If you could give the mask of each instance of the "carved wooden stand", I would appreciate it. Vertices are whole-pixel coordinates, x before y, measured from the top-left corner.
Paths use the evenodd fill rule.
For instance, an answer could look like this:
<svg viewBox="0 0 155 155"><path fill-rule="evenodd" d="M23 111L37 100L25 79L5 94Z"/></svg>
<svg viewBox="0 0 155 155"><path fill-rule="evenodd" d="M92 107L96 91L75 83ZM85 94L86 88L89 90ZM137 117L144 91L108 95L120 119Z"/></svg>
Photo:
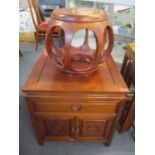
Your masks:
<svg viewBox="0 0 155 155"><path fill-rule="evenodd" d="M57 10L53 12L46 37L46 48L49 56L59 69L68 73L79 75L88 75L97 70L98 66L107 59L111 52L113 47L113 33L111 24L107 17L105 12L100 10L87 10L75 9L63 8ZM73 47L71 44L74 37L75 33L83 29L86 31L85 34L85 39L83 43L80 47ZM54 42L53 34L56 29L61 29L64 37L58 36L59 43L57 46ZM90 48L89 43L89 31L94 35L96 44L96 48Z"/></svg>

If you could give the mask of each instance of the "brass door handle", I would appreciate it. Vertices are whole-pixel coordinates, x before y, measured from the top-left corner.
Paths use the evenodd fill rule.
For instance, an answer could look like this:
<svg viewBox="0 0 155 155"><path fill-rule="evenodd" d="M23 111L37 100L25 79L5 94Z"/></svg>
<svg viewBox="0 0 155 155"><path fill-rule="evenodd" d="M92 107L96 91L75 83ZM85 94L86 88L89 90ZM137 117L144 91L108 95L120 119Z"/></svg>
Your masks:
<svg viewBox="0 0 155 155"><path fill-rule="evenodd" d="M78 128L75 129L75 134L74 138L76 138L80 135L79 134L80 129Z"/></svg>
<svg viewBox="0 0 155 155"><path fill-rule="evenodd" d="M71 133L73 138L77 138L79 134L80 130L81 129L73 127L72 129L71 127Z"/></svg>

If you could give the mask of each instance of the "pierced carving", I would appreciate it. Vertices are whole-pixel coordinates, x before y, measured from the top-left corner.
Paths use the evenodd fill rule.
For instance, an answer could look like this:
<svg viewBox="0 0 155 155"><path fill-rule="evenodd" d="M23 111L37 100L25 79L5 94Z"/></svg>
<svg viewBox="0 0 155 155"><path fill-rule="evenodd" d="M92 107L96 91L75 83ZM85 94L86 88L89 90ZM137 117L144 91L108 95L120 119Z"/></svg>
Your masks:
<svg viewBox="0 0 155 155"><path fill-rule="evenodd" d="M100 10L93 11L91 10L87 10L87 13L79 10L67 8L58 9L52 13L51 19L48 30L46 38L46 46L47 52L49 56L53 61L59 69L65 72L78 75L84 75L89 76L92 72L96 71L99 65L100 64L107 59L111 52L113 47L113 33L110 21L109 21L105 12ZM81 33L84 35L83 41L77 47L74 43L74 39L76 34L80 30L86 31ZM61 35L58 36L59 46L56 46L54 42L53 36L55 29L59 29ZM92 42L90 42L90 34L92 35L91 37L94 38ZM104 48L107 42L107 49ZM94 42L95 46L91 46Z"/></svg>

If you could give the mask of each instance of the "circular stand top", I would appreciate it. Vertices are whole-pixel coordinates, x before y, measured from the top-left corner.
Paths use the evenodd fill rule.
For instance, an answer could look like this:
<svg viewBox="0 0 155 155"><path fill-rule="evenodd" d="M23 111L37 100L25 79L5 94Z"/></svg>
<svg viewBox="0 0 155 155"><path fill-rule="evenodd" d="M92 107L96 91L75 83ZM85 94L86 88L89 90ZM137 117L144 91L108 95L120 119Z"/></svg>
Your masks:
<svg viewBox="0 0 155 155"><path fill-rule="evenodd" d="M70 8L59 8L61 9L56 9L52 14L52 18L65 21L74 22L99 22L107 20L107 16L105 12L105 11L100 10L96 9L86 8L74 8L76 9Z"/></svg>

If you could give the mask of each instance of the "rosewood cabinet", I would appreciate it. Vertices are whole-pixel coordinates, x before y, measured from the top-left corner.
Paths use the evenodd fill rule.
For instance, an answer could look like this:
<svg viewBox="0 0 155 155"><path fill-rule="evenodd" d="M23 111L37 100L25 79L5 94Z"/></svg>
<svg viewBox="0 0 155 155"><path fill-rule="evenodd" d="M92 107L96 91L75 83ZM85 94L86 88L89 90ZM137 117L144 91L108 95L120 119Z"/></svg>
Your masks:
<svg viewBox="0 0 155 155"><path fill-rule="evenodd" d="M43 144L44 142L49 140L60 141L101 141L108 145L109 145L112 139L115 129L120 117L128 91L127 87L111 56L107 60L105 63L103 63L97 71L89 77L77 77L68 75L59 71L51 61L44 50L27 80L22 90L27 94L25 96L32 121L34 128L39 144Z"/></svg>

